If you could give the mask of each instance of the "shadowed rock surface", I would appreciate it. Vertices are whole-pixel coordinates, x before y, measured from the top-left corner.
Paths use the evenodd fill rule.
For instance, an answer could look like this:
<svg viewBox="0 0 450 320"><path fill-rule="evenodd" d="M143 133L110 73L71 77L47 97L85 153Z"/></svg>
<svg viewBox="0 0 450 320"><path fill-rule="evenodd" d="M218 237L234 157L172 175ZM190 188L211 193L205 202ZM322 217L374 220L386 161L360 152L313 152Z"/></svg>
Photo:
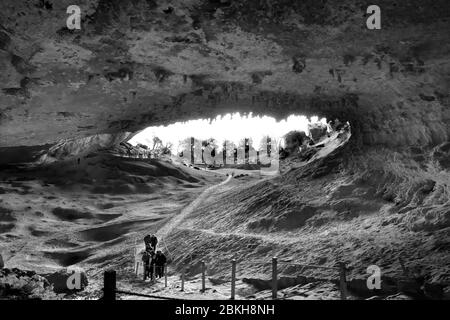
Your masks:
<svg viewBox="0 0 450 320"><path fill-rule="evenodd" d="M295 113L345 119L351 122L355 139L367 145L383 144L387 146L436 145L447 140L450 132L449 121L449 2L431 0L381 1L377 4L382 8L382 29L374 31L366 28L368 1L302 1L278 0L241 2L234 0L221 1L199 0L182 1L106 0L79 0L82 11L82 30L69 31L66 27L66 9L71 1L46 1L44 7L40 1L3 0L0 16L0 86L0 147L9 147L1 152L8 156L18 146L33 147L52 145L51 154L57 157L125 140L129 134L148 126L238 111L273 115L279 118Z"/></svg>

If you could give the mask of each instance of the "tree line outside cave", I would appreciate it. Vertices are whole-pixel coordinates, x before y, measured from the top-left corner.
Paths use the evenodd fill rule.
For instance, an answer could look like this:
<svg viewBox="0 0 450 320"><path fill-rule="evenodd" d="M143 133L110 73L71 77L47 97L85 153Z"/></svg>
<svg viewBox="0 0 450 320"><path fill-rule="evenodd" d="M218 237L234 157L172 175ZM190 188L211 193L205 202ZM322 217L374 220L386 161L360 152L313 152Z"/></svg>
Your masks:
<svg viewBox="0 0 450 320"><path fill-rule="evenodd" d="M171 158L176 157L187 165L201 165L211 167L232 167L238 165L246 165L269 166L275 160L283 159L293 154L305 151L308 147L321 140L332 132L340 129L347 124L344 124L337 119L325 124L319 122L311 125L308 129L308 135L303 131L294 130L289 132L279 139L265 135L259 142L259 147L255 150L253 138L241 138L237 144L230 140L224 140L221 144L215 138L203 139L197 139L194 137L188 137L180 141L177 151L175 153L173 144L169 142L164 143L159 137L154 136L150 145L138 143L135 147L125 141L121 145L126 148L122 148L119 153L125 156L137 158Z"/></svg>
<svg viewBox="0 0 450 320"><path fill-rule="evenodd" d="M276 157L278 150L277 140L272 137L266 136L262 138L258 150L254 149L254 144L252 138L243 138L237 144L230 140L225 140L221 145L215 138L209 138L205 140L197 139L194 137L188 137L180 141L177 151L175 153L172 142L163 143L161 139L155 136L151 145L146 145L139 142L135 147L125 141L120 144L123 148L118 151L122 156L126 156L136 158L152 158L156 159L160 158L176 156L187 164L196 165L223 166L242 164L266 164L268 158Z"/></svg>

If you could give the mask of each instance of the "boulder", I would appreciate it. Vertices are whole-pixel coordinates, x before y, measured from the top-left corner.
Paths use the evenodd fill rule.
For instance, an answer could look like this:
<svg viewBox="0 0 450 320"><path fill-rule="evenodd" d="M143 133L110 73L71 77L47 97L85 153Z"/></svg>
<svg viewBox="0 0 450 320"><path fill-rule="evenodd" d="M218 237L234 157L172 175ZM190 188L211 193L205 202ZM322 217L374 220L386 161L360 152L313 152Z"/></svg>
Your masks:
<svg viewBox="0 0 450 320"><path fill-rule="evenodd" d="M61 269L54 273L45 275L44 276L53 286L53 291L56 293L65 293L67 294L83 290L87 287L88 283L87 275L83 270L79 269L68 269Z"/></svg>
<svg viewBox="0 0 450 320"><path fill-rule="evenodd" d="M20 300L29 299L56 299L57 297L51 289L50 283L43 277L37 274L33 271L26 271L15 268L12 269L4 268L0 270L0 299Z"/></svg>
<svg viewBox="0 0 450 320"><path fill-rule="evenodd" d="M315 143L319 142L321 139L327 136L327 127L325 124L318 122L320 123L316 123L308 124L309 134L310 137L313 141Z"/></svg>
<svg viewBox="0 0 450 320"><path fill-rule="evenodd" d="M383 277L382 275L381 280L381 285L380 289L369 289L367 285L367 278L357 278L347 281L347 287L350 292L355 295L361 297L365 298L369 298L375 296L375 295L380 296L392 295L398 292L396 284L394 280L388 277Z"/></svg>

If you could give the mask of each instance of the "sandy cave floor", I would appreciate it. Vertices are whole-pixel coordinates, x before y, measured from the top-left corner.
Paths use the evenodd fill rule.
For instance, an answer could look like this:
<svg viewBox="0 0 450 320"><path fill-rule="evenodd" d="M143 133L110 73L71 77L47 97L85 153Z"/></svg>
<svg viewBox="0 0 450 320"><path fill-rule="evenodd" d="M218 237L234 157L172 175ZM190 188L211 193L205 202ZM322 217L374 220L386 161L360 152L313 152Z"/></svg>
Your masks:
<svg viewBox="0 0 450 320"><path fill-rule="evenodd" d="M64 177L50 169L48 172L35 172L21 173L15 176L8 172L1 175L0 189L2 194L0 200L0 235L2 252L6 266L29 269L44 273L51 272L62 267L76 264L87 269L95 269L112 260L121 258L126 247L132 252L134 242L140 240L143 233L155 232L169 217L176 214L207 186L223 178L213 174L209 174L203 171L191 170L197 178L192 182L170 176L148 177L148 182L130 183L129 172L111 182L117 188L101 194L94 188L102 188L108 178L111 178L114 170L105 170L104 174L112 174L108 177L96 178L92 188L80 182L80 178L69 175ZM103 165L99 159L86 160L85 167L99 167ZM114 159L119 162L139 166L137 162L124 159ZM135 192L135 186L142 188L144 184L148 188L141 192ZM87 169L74 167L78 171L87 173ZM73 170L72 164L63 166Z"/></svg>
<svg viewBox="0 0 450 320"><path fill-rule="evenodd" d="M60 298L73 299L99 299L102 295L103 270L114 268L118 274L118 287L122 290L182 299L228 299L230 294L230 259L235 258L238 262L236 299L269 299L272 293L265 287L270 280L270 260L274 255L280 258L280 277L284 277L288 287L279 289L279 297L286 299L340 299L336 274L318 270L300 269L289 265L288 261L333 266L339 260L346 260L350 268L349 279L355 280L356 289L367 278L366 267L372 264L380 265L387 276L397 279L405 276L398 259L403 258L411 271L427 274L433 282L446 283L449 276L447 247L449 238L446 229L433 233L408 231L395 214L389 213L393 203L374 197L361 197L357 205L351 202L356 191L361 193L366 186L349 186L347 178L336 175L318 179L297 196L322 205L316 196L332 184L333 194L325 200L336 206L343 200L358 214L343 219L323 216L312 225L305 225L302 229L290 228L276 220L270 221L276 229L266 230L247 224L258 219L260 201L268 201L275 206L284 201L284 197L274 200L272 192L298 193L297 187L281 183L278 178L260 176L257 171L241 171L249 175L228 179L229 170L203 171L177 165L161 164L150 161L133 160L106 155L97 155L83 160L80 168L71 163L58 164L45 171L9 171L1 175L0 186L1 233L2 253L8 268L15 267L40 273L50 273L64 267L78 266L87 271L89 285L83 292ZM169 255L168 287L161 278L155 282L143 282L141 272L135 275L135 264L139 259L135 252L145 234L163 232L160 236L160 248ZM207 291L200 293L201 282L198 266L201 259L207 262ZM186 271L185 291L181 292L180 270L184 267ZM393 298L408 299L412 297L393 292ZM134 296L119 295L119 299L142 299ZM355 299L363 298L367 292L349 296ZM267 194L255 202L253 195ZM243 216L251 207L254 212L251 216Z"/></svg>

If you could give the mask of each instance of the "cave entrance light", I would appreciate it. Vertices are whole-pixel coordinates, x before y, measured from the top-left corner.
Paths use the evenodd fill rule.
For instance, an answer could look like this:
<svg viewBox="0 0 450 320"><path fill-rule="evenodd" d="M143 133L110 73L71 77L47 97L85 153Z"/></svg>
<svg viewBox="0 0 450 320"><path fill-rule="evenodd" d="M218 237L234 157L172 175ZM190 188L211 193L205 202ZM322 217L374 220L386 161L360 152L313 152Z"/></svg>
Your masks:
<svg viewBox="0 0 450 320"><path fill-rule="evenodd" d="M127 141L133 145L143 145L150 150L160 147L170 150L172 158L191 164L219 165L236 164L261 164L278 155L280 144L286 134L293 131L303 131L308 136L311 125L318 124L326 125L326 118L319 119L317 116L309 118L299 115L291 115L279 121L269 116L258 116L251 114L242 115L239 113L220 115L213 119L198 119L175 123L164 126L154 126L146 128Z"/></svg>

